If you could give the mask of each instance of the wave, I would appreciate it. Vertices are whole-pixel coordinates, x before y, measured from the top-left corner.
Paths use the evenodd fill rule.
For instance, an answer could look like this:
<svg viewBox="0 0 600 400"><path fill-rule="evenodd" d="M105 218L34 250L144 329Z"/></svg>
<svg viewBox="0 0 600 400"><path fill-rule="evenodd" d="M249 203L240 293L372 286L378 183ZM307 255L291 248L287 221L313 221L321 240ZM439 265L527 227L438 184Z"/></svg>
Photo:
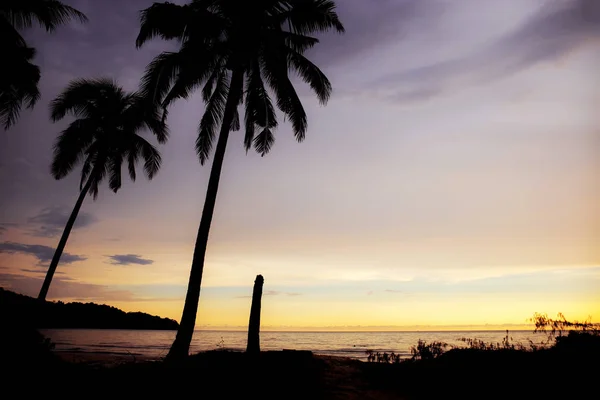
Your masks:
<svg viewBox="0 0 600 400"><path fill-rule="evenodd" d="M340 356L363 360L367 359L366 350L389 354L393 352L403 358L410 357L410 347L420 339L442 341L452 344L456 341L457 332L443 332L425 335L421 332L393 333L341 333L329 334L319 333L261 332L261 350L266 351L288 349L307 350L319 355ZM89 352L118 352L122 354L134 353L152 357L164 356L172 343L173 335L162 331L151 331L61 330L56 329L42 331L55 344L58 351L72 349ZM194 337L191 346L191 353L214 350L245 351L247 336L246 332L234 332L204 331ZM477 333L461 332L462 337L479 337L487 341L500 342L504 336L505 332L483 332ZM521 341L525 344L529 339L540 340L531 334L511 333L515 343Z"/></svg>

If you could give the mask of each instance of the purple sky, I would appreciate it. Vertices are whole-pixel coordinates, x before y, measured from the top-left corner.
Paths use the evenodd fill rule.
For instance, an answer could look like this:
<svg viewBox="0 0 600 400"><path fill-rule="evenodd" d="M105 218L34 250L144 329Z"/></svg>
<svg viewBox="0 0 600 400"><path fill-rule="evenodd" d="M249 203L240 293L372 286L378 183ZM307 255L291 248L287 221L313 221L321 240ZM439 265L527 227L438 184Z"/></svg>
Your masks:
<svg viewBox="0 0 600 400"><path fill-rule="evenodd" d="M288 124L280 124L272 152L264 158L244 151L239 133L230 138L210 241L198 325L245 325L249 308L247 299L255 274L262 273L274 301L265 300L264 319L267 326L308 326L521 323L534 312L563 313L581 318L600 315L600 132L597 118L600 101L600 3L595 0L340 0L337 7L348 34L326 36L310 55L331 79L335 91L327 107L321 107L304 86L298 86L308 113L309 129L305 143L296 144ZM162 147L163 167L154 181L127 182L116 195L103 186L97 201L87 198L48 297L104 302L130 310L138 309L179 319L209 170L199 165L193 145L203 106L199 96L176 103L169 113L171 140ZM53 140L66 123L50 124L46 104L73 78L107 76L133 91L150 58L173 45L157 41L135 50L139 10L153 3L145 0L64 1L86 13L91 21L85 25L70 24L50 36L38 28L25 33L39 52L36 60L42 68L42 97L34 111L24 111L16 127L0 134L0 285L28 294L36 294L65 221L77 197L79 171L59 182L48 175Z"/></svg>

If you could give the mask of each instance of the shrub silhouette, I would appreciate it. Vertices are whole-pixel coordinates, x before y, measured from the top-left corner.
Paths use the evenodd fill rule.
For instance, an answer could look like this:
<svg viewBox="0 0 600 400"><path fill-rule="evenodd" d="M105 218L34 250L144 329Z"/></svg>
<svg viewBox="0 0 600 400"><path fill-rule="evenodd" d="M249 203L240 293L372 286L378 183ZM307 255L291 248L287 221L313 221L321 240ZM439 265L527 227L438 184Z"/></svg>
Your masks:
<svg viewBox="0 0 600 400"><path fill-rule="evenodd" d="M443 354L449 345L447 343L438 341L434 341L428 344L427 341L419 340L416 346L411 347L412 360L427 360L434 359L438 357Z"/></svg>

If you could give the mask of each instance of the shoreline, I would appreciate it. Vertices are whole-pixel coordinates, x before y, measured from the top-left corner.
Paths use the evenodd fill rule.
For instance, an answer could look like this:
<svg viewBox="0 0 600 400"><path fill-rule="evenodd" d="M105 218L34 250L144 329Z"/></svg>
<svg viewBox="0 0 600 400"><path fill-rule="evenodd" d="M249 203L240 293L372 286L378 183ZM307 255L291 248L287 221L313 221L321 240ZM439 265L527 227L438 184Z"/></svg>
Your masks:
<svg viewBox="0 0 600 400"><path fill-rule="evenodd" d="M52 353L57 356L60 360L71 363L76 364L111 366L129 363L144 362L152 362L162 360L163 356L151 356L138 353L128 353L104 351L65 350L53 350Z"/></svg>
<svg viewBox="0 0 600 400"><path fill-rule="evenodd" d="M104 351L66 350L54 350L51 352L63 361L75 364L82 364L100 366L114 366L124 364L143 362L158 362L163 360L166 355L162 356L151 356L138 353L127 353ZM364 361L350 357L318 354L305 350L284 349L282 350L272 350L260 351L264 354L274 354L272 353L287 354L293 356L300 356L308 354L317 359L354 362L354 361L363 363ZM220 352L217 350L210 350L189 355L194 356L197 354ZM246 352L242 351L233 351L225 350L224 353L237 353L242 354Z"/></svg>

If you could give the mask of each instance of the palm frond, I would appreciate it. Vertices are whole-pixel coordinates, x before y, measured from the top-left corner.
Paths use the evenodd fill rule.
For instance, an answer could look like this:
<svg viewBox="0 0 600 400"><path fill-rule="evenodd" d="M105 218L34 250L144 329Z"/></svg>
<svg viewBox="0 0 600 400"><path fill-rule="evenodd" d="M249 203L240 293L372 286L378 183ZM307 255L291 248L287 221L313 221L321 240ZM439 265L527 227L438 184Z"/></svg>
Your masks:
<svg viewBox="0 0 600 400"><path fill-rule="evenodd" d="M291 32L284 31L280 31L273 35L275 39L283 39L284 43L293 50L298 52L302 54L307 50L315 46L320 41L316 38L312 37Z"/></svg>
<svg viewBox="0 0 600 400"><path fill-rule="evenodd" d="M80 181L80 186L79 190L82 190L84 186L86 181L88 178L93 167L93 157L89 156L85 158L82 168L81 176Z"/></svg>
<svg viewBox="0 0 600 400"><path fill-rule="evenodd" d="M162 160L160 154L156 148L143 138L139 136L135 136L135 144L139 154L144 161L144 171L148 179L152 179L156 174L160 168Z"/></svg>
<svg viewBox="0 0 600 400"><path fill-rule="evenodd" d="M177 5L168 3L155 3L150 7L141 12L141 27L136 42L138 48L152 38L159 37L165 40L169 40L176 39L183 43L192 40L208 43L219 37L229 22L218 13L214 12L214 8L209 4L202 4L202 2L194 2L184 5ZM216 2L211 0L213 4Z"/></svg>
<svg viewBox="0 0 600 400"><path fill-rule="evenodd" d="M295 51L290 51L289 58L291 66L295 69L304 81L309 85L316 95L322 105L325 105L331 96L332 86L330 82L323 72L313 63L301 54Z"/></svg>
<svg viewBox="0 0 600 400"><path fill-rule="evenodd" d="M230 130L230 131L235 132L239 131L241 127L240 122L240 118L238 109L236 108L234 111L231 125Z"/></svg>
<svg viewBox="0 0 600 400"><path fill-rule="evenodd" d="M173 100L187 97L202 84L201 93L206 106L199 125L196 149L202 165L208 160L219 124L223 122L230 82L226 79L235 71L243 70L242 75L247 73L246 90L239 95L238 102L245 102L245 132L244 144L247 150L253 147L264 156L271 148L274 140L273 130L277 125L275 106L290 119L296 140L303 141L307 128L307 116L299 97L290 80L289 71L294 70L313 89L322 105L327 103L332 93L331 83L319 68L305 57L304 53L320 41L311 34L332 30L343 33L344 28L337 14L335 4L332 0L258 0L241 2L230 0L191 0L185 17L178 14L171 17L159 12L156 3L142 13L142 27L138 40L138 47L151 38L180 39L181 46L179 53L161 53L148 67L142 82L143 93L163 108L166 117L167 108ZM237 130L240 126L240 117L236 107L231 119L231 126L220 128ZM181 6L167 5L172 12L181 13ZM272 101L266 86L271 89L275 96Z"/></svg>
<svg viewBox="0 0 600 400"><path fill-rule="evenodd" d="M80 183L80 191L88 182L90 185L88 192L95 200L98 194L98 187L107 169L107 159L105 155L102 143L100 141L96 141L91 144L86 153L86 157L83 165Z"/></svg>
<svg viewBox="0 0 600 400"><path fill-rule="evenodd" d="M261 70L269 85L276 95L278 108L288 116L292 124L296 139L300 142L304 140L305 135L307 128L307 117L302 104L288 76L288 64L286 58L286 54L280 51L281 47L267 47L263 53Z"/></svg>
<svg viewBox="0 0 600 400"><path fill-rule="evenodd" d="M335 10L336 6L334 2L330 0L286 0L290 7L285 11L278 15L279 22L284 26L289 25L292 32L303 35L334 30L340 33L344 33L345 29L338 16Z"/></svg>
<svg viewBox="0 0 600 400"><path fill-rule="evenodd" d="M263 80L260 73L260 68L258 64L248 71L246 86L246 109L245 120L246 132L244 140L244 144L247 152L252 147L255 131L255 125L265 128L275 128L277 125L277 121L274 108L270 97L264 86Z"/></svg>
<svg viewBox="0 0 600 400"><path fill-rule="evenodd" d="M206 81L221 73L225 73L223 66L224 62L215 48L203 48L192 53L191 49L187 48L181 51L182 56L180 62L177 75L172 86L162 102L163 108L167 108L175 99L186 99L200 86ZM214 79L211 85L214 85Z"/></svg>
<svg viewBox="0 0 600 400"><path fill-rule="evenodd" d="M139 93L135 92L125 96L124 101L126 105L123 111L123 119L126 126L124 130L134 132L144 127L155 135L159 143L165 143L169 136L169 130L163 118L163 113L156 104L153 103Z"/></svg>
<svg viewBox="0 0 600 400"><path fill-rule="evenodd" d="M59 25L63 25L70 21L75 19L82 23L87 22L87 17L81 12L74 8L56 0L2 0L3 3L0 9L1 14L17 29L23 29L32 27L34 21L36 21L48 31L54 31Z"/></svg>
<svg viewBox="0 0 600 400"><path fill-rule="evenodd" d="M227 74L223 71L218 78L213 92L209 100L206 105L205 111L200 123L199 128L198 136L196 140L196 150L202 166L208 160L218 126L222 119L225 108L227 97L229 91L228 78Z"/></svg>
<svg viewBox="0 0 600 400"><path fill-rule="evenodd" d="M65 115L70 114L77 118L90 118L98 108L99 103L105 103L108 96L115 97L121 90L112 79L104 78L98 78L96 79L77 79L72 81L63 92L60 93L50 104L51 119L55 122L65 117Z"/></svg>
<svg viewBox="0 0 600 400"><path fill-rule="evenodd" d="M275 140L272 130L268 128L264 128L254 139L254 146L257 152L263 157L269 152Z"/></svg>
<svg viewBox="0 0 600 400"><path fill-rule="evenodd" d="M40 94L37 88L37 85L32 85L30 86L12 87L2 91L0 94L0 124L7 130L18 121L17 120L24 102L28 108L32 108L40 97Z"/></svg>
<svg viewBox="0 0 600 400"><path fill-rule="evenodd" d="M81 159L85 157L81 173L80 189L87 181L90 186L90 194L97 198L100 183L108 176L109 186L115 192L119 190L122 184L122 164L127 161L130 178L136 180L136 163L140 157L144 159L144 169L147 176L151 179L161 167L161 157L157 150L147 141L137 134L141 129L148 128L155 133L159 141L165 141L168 132L161 119L160 111L138 92L127 93L114 82L107 80L93 80L85 81L79 80L73 82L53 103L54 118L59 119L69 111L77 115L86 114L86 107L92 110L90 118L79 118L72 122L56 141L52 173L58 179L66 176Z"/></svg>
<svg viewBox="0 0 600 400"><path fill-rule="evenodd" d="M215 65L202 90L202 97L204 102L210 101L215 85L222 73L225 73L224 69L225 65L222 58L221 58L217 64Z"/></svg>
<svg viewBox="0 0 600 400"><path fill-rule="evenodd" d="M135 148L130 150L129 151L127 157L129 175L132 181L136 181L136 166L138 159L139 155L138 150L137 152Z"/></svg>
<svg viewBox="0 0 600 400"><path fill-rule="evenodd" d="M163 52L157 56L149 63L141 80L141 86L140 93L150 101L154 103L162 105L163 100L177 78L184 55L180 52Z"/></svg>
<svg viewBox="0 0 600 400"><path fill-rule="evenodd" d="M146 42L156 37L160 37L165 40L176 39L182 39L185 34L187 26L189 22L190 8L188 5L179 5L167 2L165 3L156 3L140 12L140 30L136 40L136 47L140 48Z"/></svg>
<svg viewBox="0 0 600 400"><path fill-rule="evenodd" d="M282 83L277 91L278 105L281 105L280 109L288 116L292 124L294 135L299 143L304 140L308 125L307 116L301 101L298 96L294 87L288 77L282 79Z"/></svg>
<svg viewBox="0 0 600 400"><path fill-rule="evenodd" d="M15 123L24 104L29 108L33 108L40 96L38 85L40 78L40 68L29 61L35 56L35 49L26 47L10 45L7 50L7 59L3 63L3 76L0 77L0 122L6 130Z"/></svg>
<svg viewBox="0 0 600 400"><path fill-rule="evenodd" d="M107 156L103 154L98 154L95 158L94 169L92 174L89 178L93 180L92 181L90 189L90 193L95 201L99 193L99 185L104 179L106 175L110 174L110 167Z"/></svg>
<svg viewBox="0 0 600 400"><path fill-rule="evenodd" d="M1 10L2 5L0 5L0 40L6 51L6 46L27 47L27 44L25 40L19 32L7 19L2 17L3 13Z"/></svg>
<svg viewBox="0 0 600 400"><path fill-rule="evenodd" d="M109 187L112 191L116 193L121 187L122 183L121 174L123 159L123 154L117 152L111 155L108 159L107 165L109 177Z"/></svg>
<svg viewBox="0 0 600 400"><path fill-rule="evenodd" d="M256 129L256 125L255 121L251 118L248 117L248 109L246 109L245 127L244 146L247 154L248 152L252 146L255 135Z"/></svg>
<svg viewBox="0 0 600 400"><path fill-rule="evenodd" d="M72 122L58 137L53 147L54 151L53 159L51 167L51 173L55 179L62 179L70 172L88 150L94 139L94 129L89 120L79 119Z"/></svg>

